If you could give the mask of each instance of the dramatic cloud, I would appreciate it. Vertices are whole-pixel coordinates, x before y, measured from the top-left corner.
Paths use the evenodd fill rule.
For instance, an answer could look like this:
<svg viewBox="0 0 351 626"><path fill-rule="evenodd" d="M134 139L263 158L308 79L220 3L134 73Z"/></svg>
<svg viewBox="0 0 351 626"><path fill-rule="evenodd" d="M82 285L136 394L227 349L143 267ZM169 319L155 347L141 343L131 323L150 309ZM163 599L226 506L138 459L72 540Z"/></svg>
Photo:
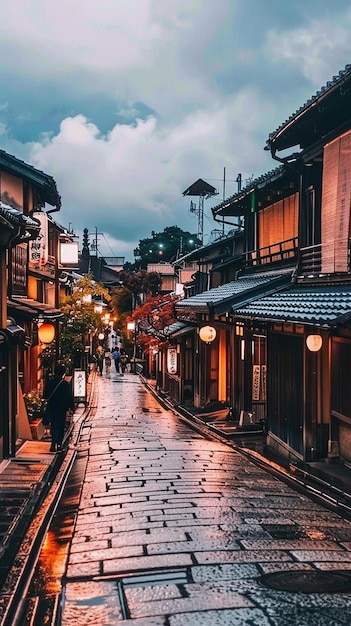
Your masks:
<svg viewBox="0 0 351 626"><path fill-rule="evenodd" d="M348 1L340 0L332 5L329 0L297 0L293 3L225 0L178 0L172 4L168 0L37 0L2 0L0 51L3 61L0 71L0 147L55 177L64 205L57 219L65 226L71 225L80 234L84 227L103 233L101 244L106 243L114 253L133 261L133 251L139 240L167 226L176 225L197 233L197 217L189 212L189 198L183 198L182 192L200 177L218 189L219 196L205 201L205 243L216 225L209 209L237 189L236 179L239 171L245 179L272 169L277 165L263 148L268 135L351 59L349 38L351 14Z"/></svg>

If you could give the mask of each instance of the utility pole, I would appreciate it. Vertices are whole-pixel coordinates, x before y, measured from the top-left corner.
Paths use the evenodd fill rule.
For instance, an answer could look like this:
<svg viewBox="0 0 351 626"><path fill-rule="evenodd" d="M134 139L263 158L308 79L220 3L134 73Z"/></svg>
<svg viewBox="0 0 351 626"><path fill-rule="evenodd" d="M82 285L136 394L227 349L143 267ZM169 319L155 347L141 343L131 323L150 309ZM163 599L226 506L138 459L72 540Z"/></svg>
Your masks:
<svg viewBox="0 0 351 626"><path fill-rule="evenodd" d="M223 203L225 200L225 193L226 175L226 169L224 166L223 177ZM225 230L224 217L222 219L222 235L224 235Z"/></svg>
<svg viewBox="0 0 351 626"><path fill-rule="evenodd" d="M94 238L94 240L91 247L92 250L95 250L96 256L97 258L98 254L98 235L103 235L103 233L99 233L97 227L95 227L95 232L93 233L89 233L89 236L93 236Z"/></svg>

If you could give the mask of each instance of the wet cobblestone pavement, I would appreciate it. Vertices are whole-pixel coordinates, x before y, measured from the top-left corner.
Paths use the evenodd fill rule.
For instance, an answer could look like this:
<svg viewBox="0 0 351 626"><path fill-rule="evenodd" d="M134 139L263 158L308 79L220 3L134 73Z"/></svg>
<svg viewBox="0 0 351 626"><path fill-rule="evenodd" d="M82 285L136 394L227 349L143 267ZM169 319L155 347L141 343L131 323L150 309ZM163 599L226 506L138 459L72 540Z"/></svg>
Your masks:
<svg viewBox="0 0 351 626"><path fill-rule="evenodd" d="M351 523L296 492L236 451L218 441L208 441L182 423L171 411L163 410L134 374L119 376L111 374L111 378L100 378L98 406L89 431L80 445L90 449L84 485L66 572L62 620L63 626L82 625L106 626L126 623L132 626L233 626L247 624L260 626L349 625L351 621L351 591L328 593L328 587L307 593L267 588L259 578L272 572L309 574L317 572L343 572L347 577L351 572Z"/></svg>

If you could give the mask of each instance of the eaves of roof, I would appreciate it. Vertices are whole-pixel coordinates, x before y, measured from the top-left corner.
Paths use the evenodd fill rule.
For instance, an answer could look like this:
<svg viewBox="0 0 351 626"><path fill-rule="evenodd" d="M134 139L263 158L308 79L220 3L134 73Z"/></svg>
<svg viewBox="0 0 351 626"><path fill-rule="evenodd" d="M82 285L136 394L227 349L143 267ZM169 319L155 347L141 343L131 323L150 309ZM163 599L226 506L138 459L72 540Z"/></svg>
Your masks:
<svg viewBox="0 0 351 626"><path fill-rule="evenodd" d="M242 265L243 261L242 260L242 255L238 255L238 256L225 259L221 259L220 262L219 262L212 266L212 267L209 271L210 274L221 271L227 268L240 269Z"/></svg>
<svg viewBox="0 0 351 626"><path fill-rule="evenodd" d="M172 324L164 328L164 335L168 337L175 338L194 331L197 326L196 325L192 325L188 323L180 321L177 321Z"/></svg>
<svg viewBox="0 0 351 626"><path fill-rule="evenodd" d="M240 191L234 194L224 201L211 209L214 218L217 216L241 216L247 213L250 207L250 198L255 191L263 188L281 178L285 175L286 171L284 165L281 165L276 168L251 181L249 185L248 185Z"/></svg>
<svg viewBox="0 0 351 626"><path fill-rule="evenodd" d="M265 273L241 277L236 280L185 299L176 304L176 310L180 312L187 310L197 313L210 313L220 315L230 311L233 307L256 298L261 295L273 292L282 289L291 283L293 272L291 268L284 272L277 273L267 272Z"/></svg>
<svg viewBox="0 0 351 626"><path fill-rule="evenodd" d="M4 203L0 202L0 246L6 248L7 248L15 244L37 238L40 232L40 222L25 215L20 211Z"/></svg>
<svg viewBox="0 0 351 626"><path fill-rule="evenodd" d="M0 168L29 181L35 186L40 189L40 195L42 200L55 207L60 208L61 206L61 199L56 187L56 183L52 177L9 154L2 150L0 150Z"/></svg>
<svg viewBox="0 0 351 626"><path fill-rule="evenodd" d="M324 106L326 99L331 98L331 96L339 94L341 97L345 92L350 90L351 78L351 65L349 64L328 82L313 96L272 133L270 133L266 143L265 150L271 150L275 147L279 150L291 147L293 145L291 141L284 141L284 137L292 126L301 120L313 111L316 111L318 107ZM348 87L346 89L346 83L349 83Z"/></svg>
<svg viewBox="0 0 351 626"><path fill-rule="evenodd" d="M327 285L311 286L294 286L282 292L263 296L245 304L233 306L235 317L247 319L255 319L263 321L288 322L324 328L330 328L349 323L351 319L351 285L341 285L331 286Z"/></svg>
<svg viewBox="0 0 351 626"><path fill-rule="evenodd" d="M16 313L20 314L27 319L33 319L39 317L45 319L54 321L55 320L63 317L62 312L58 309L51 307L47 304L25 297L14 297L7 300L7 306L9 311L13 310Z"/></svg>
<svg viewBox="0 0 351 626"><path fill-rule="evenodd" d="M209 243L198 248L192 251L181 257L172 263L172 265L176 266L180 265L184 262L191 261L191 260L195 261L203 257L212 250L214 250L222 244L227 242L231 242L239 236L237 235L242 235L242 231L235 231L235 233L228 235L224 235ZM208 258L208 262L212 261Z"/></svg>
<svg viewBox="0 0 351 626"><path fill-rule="evenodd" d="M40 232L40 223L30 217L25 215L20 211L0 201L0 215L2 219L8 222L9 226L23 226L29 230L29 229Z"/></svg>

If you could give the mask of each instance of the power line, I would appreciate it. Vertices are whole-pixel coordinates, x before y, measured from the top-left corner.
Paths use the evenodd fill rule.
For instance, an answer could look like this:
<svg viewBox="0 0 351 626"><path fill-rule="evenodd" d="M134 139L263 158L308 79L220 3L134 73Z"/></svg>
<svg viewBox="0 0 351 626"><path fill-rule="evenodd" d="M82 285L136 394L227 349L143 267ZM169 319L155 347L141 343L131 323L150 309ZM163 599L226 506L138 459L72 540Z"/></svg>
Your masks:
<svg viewBox="0 0 351 626"><path fill-rule="evenodd" d="M113 251L108 242L103 232L102 235L104 239L107 246L111 252L112 254L112 256L117 257L118 255Z"/></svg>

